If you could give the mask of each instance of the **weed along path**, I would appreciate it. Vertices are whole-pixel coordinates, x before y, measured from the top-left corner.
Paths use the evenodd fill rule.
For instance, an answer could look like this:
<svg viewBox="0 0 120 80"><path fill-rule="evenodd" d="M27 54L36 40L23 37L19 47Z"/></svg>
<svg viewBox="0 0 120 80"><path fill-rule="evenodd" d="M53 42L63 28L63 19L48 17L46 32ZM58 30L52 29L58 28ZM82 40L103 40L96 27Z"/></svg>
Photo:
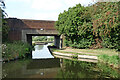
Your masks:
<svg viewBox="0 0 120 80"><path fill-rule="evenodd" d="M67 53L55 52L54 52L53 53L53 54L55 57L69 59L76 59L81 61L94 62L98 62L98 57L96 56L82 55L76 54L72 54L68 53L70 54Z"/></svg>

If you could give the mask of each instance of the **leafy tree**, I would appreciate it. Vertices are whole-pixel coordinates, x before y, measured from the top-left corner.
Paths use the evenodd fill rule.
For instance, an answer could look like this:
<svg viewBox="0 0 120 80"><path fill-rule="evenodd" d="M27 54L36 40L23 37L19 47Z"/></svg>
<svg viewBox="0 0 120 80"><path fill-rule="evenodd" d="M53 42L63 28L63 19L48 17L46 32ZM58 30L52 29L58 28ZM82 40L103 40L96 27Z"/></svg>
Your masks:
<svg viewBox="0 0 120 80"><path fill-rule="evenodd" d="M66 45L69 46L77 48L103 48L101 47L119 49L120 43L119 44L120 40L119 38L120 34L120 24L118 18L118 7L119 3L115 2L98 2L98 3L91 5L87 7L82 6L79 4L78 4L74 7L68 9L68 11L64 11L64 12L59 14L58 21L56 21L56 28L59 30L60 34L64 34L66 37Z"/></svg>
<svg viewBox="0 0 120 80"><path fill-rule="evenodd" d="M0 8L2 12L2 42L4 42L8 41L8 36L9 26L8 28L7 23L5 19L7 15L8 14L4 11L5 7L5 3L1 0L0 3L0 5L1 3Z"/></svg>
<svg viewBox="0 0 120 80"><path fill-rule="evenodd" d="M67 11L65 11L59 15L58 21L56 23L56 28L59 30L60 34L64 34L66 37L66 42L68 43L65 43L69 46L80 48L84 48L88 47L94 42L92 35L88 35L93 33L92 32L91 30L88 30L92 27L91 22L91 17L89 15L91 14L88 12L86 12L90 9L87 7L80 6L82 5L80 4L76 5L75 7L67 9L69 10ZM90 39L88 40L87 38L92 38Z"/></svg>
<svg viewBox="0 0 120 80"><path fill-rule="evenodd" d="M101 46L108 48L118 48L119 44L118 42L119 42L118 36L120 36L120 29L119 25L120 25L118 21L118 3L114 2L109 2L99 3L99 2L94 5L93 6L94 11L92 17L91 15L93 22L93 30L94 28L93 33L97 44L101 44Z"/></svg>

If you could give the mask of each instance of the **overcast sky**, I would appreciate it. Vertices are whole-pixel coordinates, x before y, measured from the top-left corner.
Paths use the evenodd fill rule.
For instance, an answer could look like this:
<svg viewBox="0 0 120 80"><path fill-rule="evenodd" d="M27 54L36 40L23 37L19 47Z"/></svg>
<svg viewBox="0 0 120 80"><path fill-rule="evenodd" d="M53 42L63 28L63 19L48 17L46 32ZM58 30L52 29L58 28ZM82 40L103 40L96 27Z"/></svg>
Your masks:
<svg viewBox="0 0 120 80"><path fill-rule="evenodd" d="M8 16L9 17L13 17L23 19L29 19L44 20L52 20L56 21L58 19L58 15L64 11L64 10L68 10L69 7L72 7L79 3L84 6L88 5L89 3L93 3L93 0L5 0L6 7L5 11L7 12Z"/></svg>

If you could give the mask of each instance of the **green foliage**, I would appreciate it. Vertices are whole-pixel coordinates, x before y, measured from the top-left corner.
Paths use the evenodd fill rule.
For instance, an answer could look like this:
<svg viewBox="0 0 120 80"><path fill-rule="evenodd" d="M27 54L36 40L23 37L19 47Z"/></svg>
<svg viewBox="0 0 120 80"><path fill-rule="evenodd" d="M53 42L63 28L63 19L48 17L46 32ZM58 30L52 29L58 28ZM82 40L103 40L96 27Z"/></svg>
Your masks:
<svg viewBox="0 0 120 80"><path fill-rule="evenodd" d="M74 7L73 8L69 8L68 11L63 11L65 12L60 14L57 22L56 23L56 28L59 30L60 34L64 34L66 37L66 42L65 40L66 46L71 46L77 48L87 48L91 46L94 41L93 39L92 32L92 28L91 30L92 26L90 20L91 20L90 13L88 13L89 8L88 7L84 7L80 5L82 4L79 4ZM87 40L88 39L90 40Z"/></svg>
<svg viewBox="0 0 120 80"><path fill-rule="evenodd" d="M71 57L74 59L78 59L78 54L77 56L76 54Z"/></svg>
<svg viewBox="0 0 120 80"><path fill-rule="evenodd" d="M97 63L92 63L80 61L76 61L64 59L62 64L63 66L61 71L61 68L58 74L57 73L59 79L60 78L65 78L63 79L70 78L87 78L85 77L90 78L118 78L119 76L118 72L107 66L103 64L99 63L95 64Z"/></svg>
<svg viewBox="0 0 120 80"><path fill-rule="evenodd" d="M50 37L46 39L49 41L53 41L54 40L54 36L50 36Z"/></svg>
<svg viewBox="0 0 120 80"><path fill-rule="evenodd" d="M9 28L5 19L2 19L2 41L3 43L8 41L8 36Z"/></svg>
<svg viewBox="0 0 120 80"><path fill-rule="evenodd" d="M100 55L98 56L100 61L110 64L113 64L115 66L113 67L118 67L119 62L119 58L118 55L109 56L105 54L104 55Z"/></svg>
<svg viewBox="0 0 120 80"><path fill-rule="evenodd" d="M33 36L32 39L34 41L47 41L47 36Z"/></svg>
<svg viewBox="0 0 120 80"><path fill-rule="evenodd" d="M68 11L64 11L64 12L59 14L58 21L56 21L56 27L60 34L64 34L66 38L66 42L65 40L66 46L70 46L76 48L99 48L103 47L108 48L120 50L120 46L119 48L120 42L119 44L120 40L119 38L120 34L120 23L118 21L118 3L116 2L105 2L101 3L99 2L95 4L87 7L82 6L79 4L78 4L74 7L68 9Z"/></svg>
<svg viewBox="0 0 120 80"><path fill-rule="evenodd" d="M3 58L8 60L11 59L17 58L20 57L18 58L26 57L26 54L30 54L30 50L32 50L32 48L28 43L24 43L19 41L20 42L7 43L3 44L2 47L3 48L2 52L2 56Z"/></svg>
<svg viewBox="0 0 120 80"><path fill-rule="evenodd" d="M109 67L104 64L99 63L97 64L97 68L98 68L100 72L99 76L100 76L107 78L119 78L120 73L115 70L113 70L113 69ZM100 77L100 78L101 78L102 77Z"/></svg>
<svg viewBox="0 0 120 80"><path fill-rule="evenodd" d="M5 7L5 3L2 1L0 1L0 5L1 3L0 8L0 9L2 12L2 42L4 42L8 41L8 34L9 28L5 19L5 18L7 15L8 14L4 11ZM0 17L1 17L1 16L0 15Z"/></svg>
<svg viewBox="0 0 120 80"><path fill-rule="evenodd" d="M120 29L119 25L120 25L118 21L118 3L116 2L117 3L113 2L108 2L104 3L97 3L92 7L95 8L95 13L94 11L93 15L91 15L93 22L93 32L95 37L100 39L102 41L100 42L103 47L109 48L114 49L112 48L118 49L118 47L120 44L118 43L119 41L119 39L118 39L120 35Z"/></svg>

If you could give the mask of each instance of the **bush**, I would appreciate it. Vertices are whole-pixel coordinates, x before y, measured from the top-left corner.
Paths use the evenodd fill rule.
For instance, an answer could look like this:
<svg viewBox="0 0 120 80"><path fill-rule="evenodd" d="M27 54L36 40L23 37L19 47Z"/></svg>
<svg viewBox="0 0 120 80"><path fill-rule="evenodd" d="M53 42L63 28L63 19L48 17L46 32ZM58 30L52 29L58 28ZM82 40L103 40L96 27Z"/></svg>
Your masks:
<svg viewBox="0 0 120 80"><path fill-rule="evenodd" d="M3 58L8 60L11 59L17 58L20 57L18 58L26 57L26 54L30 54L31 49L32 51L32 45L31 47L28 43L24 43L19 41L20 42L7 43L3 44L2 48L3 50L2 49L2 54Z"/></svg>
<svg viewBox="0 0 120 80"><path fill-rule="evenodd" d="M76 48L100 48L104 47L106 48L115 49L119 51L120 51L120 38L119 40L120 32L120 25L118 15L118 4L120 3L114 3L110 2L106 3L100 3L98 2L93 5L85 7L80 4L78 4L75 6L71 8L70 7L67 11L63 11L65 12L59 14L58 20L55 25L57 30L59 31L59 33L64 35L67 41L66 42L66 46L68 46Z"/></svg>

